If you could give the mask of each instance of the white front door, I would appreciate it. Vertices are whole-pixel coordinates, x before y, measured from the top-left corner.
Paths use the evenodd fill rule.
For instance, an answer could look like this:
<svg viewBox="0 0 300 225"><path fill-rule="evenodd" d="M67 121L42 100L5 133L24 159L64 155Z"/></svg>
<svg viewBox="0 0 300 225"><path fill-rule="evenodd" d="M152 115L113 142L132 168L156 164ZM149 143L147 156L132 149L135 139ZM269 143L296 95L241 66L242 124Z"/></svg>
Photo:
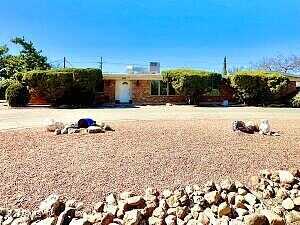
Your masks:
<svg viewBox="0 0 300 225"><path fill-rule="evenodd" d="M129 103L130 99L130 85L128 81L122 81L120 82L119 91L119 97L120 103Z"/></svg>

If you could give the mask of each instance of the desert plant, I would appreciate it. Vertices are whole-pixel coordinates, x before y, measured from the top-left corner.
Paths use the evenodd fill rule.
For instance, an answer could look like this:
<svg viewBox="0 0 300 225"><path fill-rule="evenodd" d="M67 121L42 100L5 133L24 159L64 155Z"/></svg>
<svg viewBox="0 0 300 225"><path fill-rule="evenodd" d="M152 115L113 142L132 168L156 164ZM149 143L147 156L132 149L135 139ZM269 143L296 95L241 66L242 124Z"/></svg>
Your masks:
<svg viewBox="0 0 300 225"><path fill-rule="evenodd" d="M15 81L11 83L6 90L5 97L6 95L6 99L9 105L15 107L21 106L25 106L28 104L29 100L29 93L27 87L26 87L19 82L17 81Z"/></svg>

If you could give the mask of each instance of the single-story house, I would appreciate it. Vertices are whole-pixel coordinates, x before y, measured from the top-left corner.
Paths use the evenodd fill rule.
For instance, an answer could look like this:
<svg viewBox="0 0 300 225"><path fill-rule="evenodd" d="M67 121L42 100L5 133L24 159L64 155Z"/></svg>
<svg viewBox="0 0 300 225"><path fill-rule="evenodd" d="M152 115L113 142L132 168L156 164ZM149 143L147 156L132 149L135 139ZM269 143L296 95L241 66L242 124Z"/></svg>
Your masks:
<svg viewBox="0 0 300 225"><path fill-rule="evenodd" d="M176 94L172 86L167 82L163 81L163 78L161 74L118 74L104 73L103 76L104 84L103 93L106 98L106 102L111 103L118 103L151 104L163 104L168 103L185 104L185 96L180 95Z"/></svg>

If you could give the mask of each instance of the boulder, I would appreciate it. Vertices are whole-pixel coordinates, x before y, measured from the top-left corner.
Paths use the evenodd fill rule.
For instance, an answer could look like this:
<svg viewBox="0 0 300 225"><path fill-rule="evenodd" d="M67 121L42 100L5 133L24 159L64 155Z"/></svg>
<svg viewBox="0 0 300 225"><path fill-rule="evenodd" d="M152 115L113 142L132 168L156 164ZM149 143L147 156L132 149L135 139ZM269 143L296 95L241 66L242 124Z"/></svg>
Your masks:
<svg viewBox="0 0 300 225"><path fill-rule="evenodd" d="M98 133L104 133L104 131L101 127L97 126L90 126L87 128L87 132L91 134Z"/></svg>
<svg viewBox="0 0 300 225"><path fill-rule="evenodd" d="M244 218L244 221L245 225L269 225L269 223L267 217L264 215L259 214L255 213L252 214L248 215L247 214Z"/></svg>
<svg viewBox="0 0 300 225"><path fill-rule="evenodd" d="M62 211L63 213L65 206L65 204L60 200L60 196L56 194L51 194L48 198L41 202L39 206L39 210L44 214L51 216L59 216Z"/></svg>
<svg viewBox="0 0 300 225"><path fill-rule="evenodd" d="M177 220L176 216L172 215L170 215L166 217L165 220L166 225L176 225L177 223L176 222Z"/></svg>
<svg viewBox="0 0 300 225"><path fill-rule="evenodd" d="M75 216L75 208L66 208L58 217L56 225L69 225L69 224L71 221Z"/></svg>
<svg viewBox="0 0 300 225"><path fill-rule="evenodd" d="M127 225L138 225L140 222L142 218L142 215L140 211L141 210L135 209L134 210L128 211L125 213L123 220L124 220L124 224Z"/></svg>
<svg viewBox="0 0 300 225"><path fill-rule="evenodd" d="M145 201L142 196L135 196L127 198L126 202L127 202L128 207L133 208L144 208L145 206Z"/></svg>
<svg viewBox="0 0 300 225"><path fill-rule="evenodd" d="M261 213L262 214L266 216L268 220L270 225L285 225L285 221L284 218L283 218L278 215L274 213L270 210L262 210Z"/></svg>
<svg viewBox="0 0 300 225"><path fill-rule="evenodd" d="M253 194L251 193L247 193L244 197L245 201L252 206L254 206L255 205L257 201L257 197Z"/></svg>
<svg viewBox="0 0 300 225"><path fill-rule="evenodd" d="M292 210L294 207L294 203L292 199L290 198L286 198L288 199L283 200L282 205L284 209L288 210Z"/></svg>
<svg viewBox="0 0 300 225"><path fill-rule="evenodd" d="M165 224L164 219L159 218L155 217L151 216L153 217L149 217L148 221L149 225L164 225Z"/></svg>
<svg viewBox="0 0 300 225"><path fill-rule="evenodd" d="M300 196L298 197L297 197L294 199L293 200L295 206L300 206Z"/></svg>
<svg viewBox="0 0 300 225"><path fill-rule="evenodd" d="M294 177L292 173L288 171L284 170L280 170L279 172L278 170L279 175L279 179L281 183L284 183L289 184L293 183L295 178Z"/></svg>
<svg viewBox="0 0 300 225"><path fill-rule="evenodd" d="M204 199L210 204L214 204L218 203L218 202L220 199L220 193L217 191L212 191L210 192L209 192L204 195Z"/></svg>
<svg viewBox="0 0 300 225"><path fill-rule="evenodd" d="M229 216L231 213L231 209L230 205L226 202L221 203L218 207L218 211L217 209L218 215L220 217L225 216Z"/></svg>

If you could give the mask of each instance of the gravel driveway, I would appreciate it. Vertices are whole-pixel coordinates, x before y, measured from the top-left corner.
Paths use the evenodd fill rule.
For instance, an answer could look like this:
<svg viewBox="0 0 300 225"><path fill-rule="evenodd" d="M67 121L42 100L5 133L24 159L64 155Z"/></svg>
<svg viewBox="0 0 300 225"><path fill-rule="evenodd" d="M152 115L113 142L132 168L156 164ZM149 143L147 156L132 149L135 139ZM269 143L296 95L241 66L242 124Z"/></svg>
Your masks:
<svg viewBox="0 0 300 225"><path fill-rule="evenodd" d="M139 192L148 186L154 186L160 189L189 184L202 184L211 179L219 180L226 177L247 181L251 174L255 174L261 169L265 168L276 169L300 166L300 119L292 120L284 117L284 122L277 119L271 119L271 124L274 128L280 130L282 135L278 137L237 134L230 131L231 120L227 119L186 120L140 121L116 121L111 124L117 131L91 135L82 135L78 134L57 136L37 129L2 132L0 136L0 205L7 206L35 207L39 201L55 191L69 198L73 197L86 203L95 202L102 199L109 192L129 190ZM22 203L17 203L19 199L23 199Z"/></svg>

